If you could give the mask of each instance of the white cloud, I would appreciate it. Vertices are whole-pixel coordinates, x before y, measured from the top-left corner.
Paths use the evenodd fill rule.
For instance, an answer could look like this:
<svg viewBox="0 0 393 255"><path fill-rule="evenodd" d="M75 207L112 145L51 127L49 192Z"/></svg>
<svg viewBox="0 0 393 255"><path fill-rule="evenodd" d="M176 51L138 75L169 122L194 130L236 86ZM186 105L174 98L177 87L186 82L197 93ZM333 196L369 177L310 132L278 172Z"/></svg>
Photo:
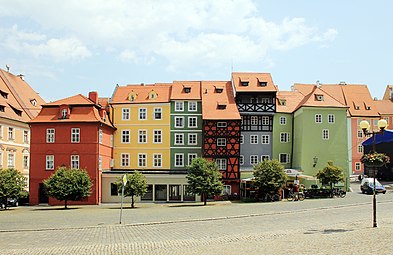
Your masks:
<svg viewBox="0 0 393 255"><path fill-rule="evenodd" d="M39 56L53 56L59 59L77 59L89 57L92 53L87 48L106 51L110 50L121 60L141 64L150 64L155 62L157 58L164 58L169 64L169 69L174 70L194 65L216 67L230 63L234 58L239 63L252 62L256 63L266 58L266 54L273 50L282 51L294 49L312 43L326 45L335 39L338 31L331 29L321 32L318 28L308 24L304 18L286 18L278 23L270 22L261 17L253 0L187 0L170 0L166 1L146 0L135 1L119 0L115 1L99 0L73 0L63 1L41 0L32 1L14 0L2 4L4 8L0 15L11 15L27 18L35 23L44 32L31 34L19 31L18 35L8 47L26 50ZM50 36L53 31L58 34L69 35L64 37Z"/></svg>

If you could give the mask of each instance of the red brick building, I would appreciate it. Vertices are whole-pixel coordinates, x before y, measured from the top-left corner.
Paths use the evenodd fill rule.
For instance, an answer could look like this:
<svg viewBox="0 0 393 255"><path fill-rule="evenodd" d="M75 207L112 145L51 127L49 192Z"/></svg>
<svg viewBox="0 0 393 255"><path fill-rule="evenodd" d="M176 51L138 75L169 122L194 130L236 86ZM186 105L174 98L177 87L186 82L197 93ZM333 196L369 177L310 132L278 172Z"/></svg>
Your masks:
<svg viewBox="0 0 393 255"><path fill-rule="evenodd" d="M97 92L90 92L88 98L80 94L43 105L42 109L38 116L29 122L31 130L30 182L30 205L35 205L41 203L48 203L52 205L58 204L62 204L62 202L47 197L44 190L43 181L53 174L59 166L64 166L73 168L86 169L90 176L93 183L91 196L84 201L74 202L70 201L70 204L99 204L101 201L101 174L102 170L109 170L111 166L113 147L113 133L115 129L110 120L108 115L109 109L107 100L99 99Z"/></svg>

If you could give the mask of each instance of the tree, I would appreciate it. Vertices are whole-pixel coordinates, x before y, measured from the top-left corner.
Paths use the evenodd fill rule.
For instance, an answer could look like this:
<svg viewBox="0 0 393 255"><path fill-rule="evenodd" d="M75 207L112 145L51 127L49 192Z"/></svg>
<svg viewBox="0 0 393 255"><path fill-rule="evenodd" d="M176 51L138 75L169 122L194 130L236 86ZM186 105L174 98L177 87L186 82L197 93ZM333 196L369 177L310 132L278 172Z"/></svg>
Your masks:
<svg viewBox="0 0 393 255"><path fill-rule="evenodd" d="M329 184L329 185L332 190L333 184L344 181L344 177L343 170L341 167L335 166L333 165L333 161L328 161L327 166L317 172L316 177L320 180L323 185Z"/></svg>
<svg viewBox="0 0 393 255"><path fill-rule="evenodd" d="M188 180L189 187L191 192L195 194L201 195L205 206L207 202L207 195L217 195L221 193L223 189L223 185L220 180L222 176L220 172L216 163L203 158L195 158L192 162L188 167L188 172L186 177Z"/></svg>
<svg viewBox="0 0 393 255"><path fill-rule="evenodd" d="M131 208L134 208L134 200L135 196L143 196L147 191L147 184L146 179L144 175L137 171L136 171L132 174L126 174L127 182L124 188L124 195L125 197L130 196L131 198ZM121 192L123 183L122 184L122 179L123 178L119 179L118 188L119 186L119 192Z"/></svg>
<svg viewBox="0 0 393 255"><path fill-rule="evenodd" d="M5 204L5 208L7 208L7 199L10 198L18 198L24 196L23 194L25 194L24 190L27 186L27 178L22 175L18 170L11 168L7 169L0 169L0 204L2 200Z"/></svg>
<svg viewBox="0 0 393 255"><path fill-rule="evenodd" d="M65 208L67 208L67 201L79 201L89 196L91 193L92 182L90 177L86 170L80 169L69 169L65 167L59 167L54 174L51 175L48 179L44 180L44 183L48 196L56 198L57 200L64 201Z"/></svg>
<svg viewBox="0 0 393 255"><path fill-rule="evenodd" d="M274 159L275 160L265 160L261 162L253 167L254 171L253 172L254 178L255 176L254 183L255 187L258 188L259 193L264 193L277 192L283 185L287 181L287 176L282 165L278 160Z"/></svg>

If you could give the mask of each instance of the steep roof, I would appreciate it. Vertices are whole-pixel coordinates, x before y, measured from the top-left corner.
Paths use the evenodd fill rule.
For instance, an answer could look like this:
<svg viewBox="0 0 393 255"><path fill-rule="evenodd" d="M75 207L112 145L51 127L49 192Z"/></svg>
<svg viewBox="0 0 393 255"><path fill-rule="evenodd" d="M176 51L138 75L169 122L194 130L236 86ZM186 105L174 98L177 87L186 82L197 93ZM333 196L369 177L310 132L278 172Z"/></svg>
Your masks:
<svg viewBox="0 0 393 255"><path fill-rule="evenodd" d="M94 105L94 103L88 98L81 94L79 94L66 98L62 99L52 102L45 104L45 106L53 106L68 105Z"/></svg>
<svg viewBox="0 0 393 255"><path fill-rule="evenodd" d="M367 85L346 84L348 85L341 85L342 90L346 101L347 106L349 106L349 112L351 116L356 117L356 116L363 117L379 117L378 111L376 107L369 91Z"/></svg>
<svg viewBox="0 0 393 255"><path fill-rule="evenodd" d="M40 111L42 103L43 105L46 102L24 81L22 76L16 76L4 70L0 69L0 105L4 107L4 111L0 111L0 117L12 119L19 121L26 122L37 116Z"/></svg>
<svg viewBox="0 0 393 255"><path fill-rule="evenodd" d="M276 92L277 88L274 84L270 73L255 73L237 72L233 72L232 75L232 80L233 86L236 92ZM241 82L248 82L248 86L243 86ZM260 86L260 82L265 82L267 86Z"/></svg>
<svg viewBox="0 0 393 255"><path fill-rule="evenodd" d="M276 106L276 112L287 113L293 113L297 108L300 103L303 99L304 95L297 91L279 91L277 92L276 101L277 101Z"/></svg>
<svg viewBox="0 0 393 255"><path fill-rule="evenodd" d="M150 85L132 85L120 86L116 87L111 100L111 104L120 104L125 103L130 104L153 103L165 103L170 101L171 88L171 84L163 84L157 83ZM152 91L156 96L153 98L149 97ZM135 96L133 100L129 100L131 95Z"/></svg>
<svg viewBox="0 0 393 255"><path fill-rule="evenodd" d="M172 87L170 98L172 100L201 100L201 81L174 81Z"/></svg>
<svg viewBox="0 0 393 255"><path fill-rule="evenodd" d="M387 85L386 89L384 93L383 100L388 100L392 99L393 93L393 85Z"/></svg>
<svg viewBox="0 0 393 255"><path fill-rule="evenodd" d="M380 115L393 115L393 102L390 100L374 100L374 103Z"/></svg>
<svg viewBox="0 0 393 255"><path fill-rule="evenodd" d="M202 115L203 119L216 120L223 120L240 119L240 115L237 108L232 90L232 86L231 82L227 81L202 81Z"/></svg>

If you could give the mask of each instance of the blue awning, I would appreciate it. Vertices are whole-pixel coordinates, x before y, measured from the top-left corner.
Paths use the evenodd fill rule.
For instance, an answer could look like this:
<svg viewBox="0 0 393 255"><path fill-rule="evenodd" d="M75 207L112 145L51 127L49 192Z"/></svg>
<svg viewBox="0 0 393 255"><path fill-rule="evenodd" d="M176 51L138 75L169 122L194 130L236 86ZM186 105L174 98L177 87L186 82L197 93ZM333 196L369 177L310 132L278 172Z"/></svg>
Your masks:
<svg viewBox="0 0 393 255"><path fill-rule="evenodd" d="M376 134L375 136L375 144L386 143L393 142L393 131L391 130L385 130L383 134ZM364 146L368 146L372 145L374 137L370 137L370 138L363 142L362 145Z"/></svg>

